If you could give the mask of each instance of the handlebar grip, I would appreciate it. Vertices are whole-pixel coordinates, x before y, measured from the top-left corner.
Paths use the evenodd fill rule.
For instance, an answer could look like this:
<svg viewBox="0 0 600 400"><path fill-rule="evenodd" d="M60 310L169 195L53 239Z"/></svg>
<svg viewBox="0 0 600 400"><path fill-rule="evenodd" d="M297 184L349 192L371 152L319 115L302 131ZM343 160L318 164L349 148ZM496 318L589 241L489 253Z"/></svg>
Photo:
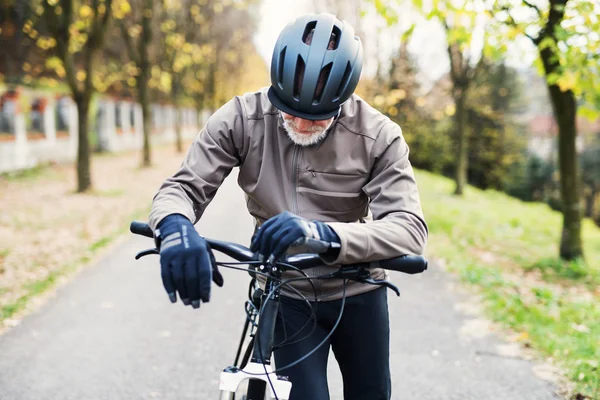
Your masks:
<svg viewBox="0 0 600 400"><path fill-rule="evenodd" d="M428 267L428 262L426 258L422 256L412 255L406 255L378 262L379 266L384 269L397 271L409 274L416 274L424 272Z"/></svg>
<svg viewBox="0 0 600 400"><path fill-rule="evenodd" d="M154 238L154 234L152 230L147 223L139 221L132 221L130 225L130 230L132 233L142 235L150 238Z"/></svg>

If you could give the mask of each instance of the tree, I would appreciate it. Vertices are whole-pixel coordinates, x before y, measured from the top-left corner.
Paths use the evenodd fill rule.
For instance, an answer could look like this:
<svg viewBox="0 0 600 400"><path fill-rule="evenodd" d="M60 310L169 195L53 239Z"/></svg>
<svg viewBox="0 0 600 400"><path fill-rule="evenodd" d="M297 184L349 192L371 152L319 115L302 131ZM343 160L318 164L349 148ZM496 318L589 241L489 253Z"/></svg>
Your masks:
<svg viewBox="0 0 600 400"><path fill-rule="evenodd" d="M202 15L200 6L193 4L193 0L184 0L180 3L178 2L165 4L160 20L161 22L161 30L165 35L164 56L163 61L166 71L171 74L171 97L177 110L180 108L182 99L184 78L187 73L188 69L194 65L194 61L200 61L193 56L201 54L198 46L192 42L200 28L198 23ZM176 114L176 146L177 152L183 152L183 148L181 126L179 115ZM182 9L189 10L187 13L182 12Z"/></svg>
<svg viewBox="0 0 600 400"><path fill-rule="evenodd" d="M406 41L403 41L399 48L390 61L390 66L387 72L382 67L377 81L369 83L367 94L370 98L370 102L380 111L399 124L407 141L411 147L411 161L415 167L426 169L440 173L445 170L452 161L453 155L449 136L445 127L436 122L447 114L442 110L438 115L439 108L435 105L428 106L417 78L417 69L414 61L408 51Z"/></svg>
<svg viewBox="0 0 600 400"><path fill-rule="evenodd" d="M208 86L202 83L207 77L205 71L213 56L215 51L211 43L216 22L231 7L233 3L189 0L184 0L180 2L164 3L163 10L160 20L160 28L164 36L163 56L161 64L163 71L171 75L171 85L170 100L174 102L177 109L182 106L185 97L192 98L200 95L203 99L207 97L206 90ZM181 125L177 117L176 122L176 148L178 152L183 152Z"/></svg>
<svg viewBox="0 0 600 400"><path fill-rule="evenodd" d="M538 63L541 74L545 77L555 117L558 124L558 160L560 175L560 187L563 216L563 225L559 253L561 258L568 260L584 257L581 236L581 181L576 146L578 101L583 104L580 111L589 116L595 116L594 109L600 109L600 83L597 78L600 67L599 59L600 47L598 36L600 29L600 4L583 0L549 0L545 8L532 3L527 0L503 0L495 3L497 10L495 17L502 24L500 33L512 40L521 35L527 36L536 47L539 55Z"/></svg>
<svg viewBox="0 0 600 400"><path fill-rule="evenodd" d="M242 75L265 84L266 79L255 79L264 76L264 62L260 62L260 71L257 77L248 75L247 71L258 72L255 64L259 59L255 56L257 52L255 47L252 43L252 37L256 27L255 8L258 3L257 0L208 2L209 9L202 13L200 34L195 39L202 49L202 58L198 64L194 65L196 82L192 85L185 84L186 95L193 98L199 110L206 109L213 111L236 94L242 90L241 83L249 79L241 79ZM188 74L186 81L190 82L192 77Z"/></svg>
<svg viewBox="0 0 600 400"><path fill-rule="evenodd" d="M123 14L119 19L119 25L121 32L121 37L126 46L129 61L134 65L133 74L137 98L142 108L143 133L142 165L146 167L151 165L150 135L151 129L150 90L149 84L151 76L151 68L150 51L153 41L153 22L156 11L155 0L122 0Z"/></svg>
<svg viewBox="0 0 600 400"><path fill-rule="evenodd" d="M55 53L61 61L64 74L76 105L78 113L77 188L77 192L84 192L92 187L90 164L90 151L88 125L91 98L94 91L93 76L96 69L96 58L103 45L105 36L111 17L112 0L84 0L80 1L68 0L42 0L43 16L48 34L53 40L52 46Z"/></svg>

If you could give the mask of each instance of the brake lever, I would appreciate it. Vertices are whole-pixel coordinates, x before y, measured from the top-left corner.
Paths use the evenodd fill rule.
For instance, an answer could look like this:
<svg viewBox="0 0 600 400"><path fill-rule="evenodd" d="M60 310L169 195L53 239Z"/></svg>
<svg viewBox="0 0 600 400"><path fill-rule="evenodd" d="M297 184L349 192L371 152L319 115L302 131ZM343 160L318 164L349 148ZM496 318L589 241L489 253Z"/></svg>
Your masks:
<svg viewBox="0 0 600 400"><path fill-rule="evenodd" d="M362 279L359 281L375 285L381 285L386 287L392 290L396 293L398 297L400 296L400 292L398 288L395 285L388 281L384 280L374 280L374 279L370 277L368 278Z"/></svg>
<svg viewBox="0 0 600 400"><path fill-rule="evenodd" d="M354 266L348 266L342 267L335 272L331 274L331 277L336 278L346 278L365 283L384 286L392 290L400 297L400 291L395 285L390 282L386 280L376 280L372 278L369 270L364 266L367 264L359 264Z"/></svg>
<svg viewBox="0 0 600 400"><path fill-rule="evenodd" d="M158 250L159 249L153 248L155 249L150 249L142 251L136 254L135 259L137 260L144 256L149 255L156 254L156 255L160 254Z"/></svg>

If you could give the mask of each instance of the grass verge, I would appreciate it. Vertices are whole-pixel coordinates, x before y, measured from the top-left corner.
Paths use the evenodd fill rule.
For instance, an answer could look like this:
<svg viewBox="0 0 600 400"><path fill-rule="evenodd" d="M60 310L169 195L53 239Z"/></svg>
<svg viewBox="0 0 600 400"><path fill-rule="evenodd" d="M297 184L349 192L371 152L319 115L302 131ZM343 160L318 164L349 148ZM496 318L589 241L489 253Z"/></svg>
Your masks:
<svg viewBox="0 0 600 400"><path fill-rule="evenodd" d="M45 179L51 178L55 175L53 169L49 167L53 164L49 163L44 163L37 166L20 170L0 173L0 183L3 179L8 182L34 183L40 180Z"/></svg>
<svg viewBox="0 0 600 400"><path fill-rule="evenodd" d="M444 262L450 270L480 291L490 318L515 331L525 346L532 347L562 369L572 386L568 397L575 399L600 399L600 290L600 230L590 220L583 223L583 236L586 262L579 260L567 263L557 259L559 239L562 225L562 216L545 205L537 203L525 203L495 191L482 191L469 187L462 199L452 195L453 181L422 171L416 171L424 210L430 230L428 251Z"/></svg>

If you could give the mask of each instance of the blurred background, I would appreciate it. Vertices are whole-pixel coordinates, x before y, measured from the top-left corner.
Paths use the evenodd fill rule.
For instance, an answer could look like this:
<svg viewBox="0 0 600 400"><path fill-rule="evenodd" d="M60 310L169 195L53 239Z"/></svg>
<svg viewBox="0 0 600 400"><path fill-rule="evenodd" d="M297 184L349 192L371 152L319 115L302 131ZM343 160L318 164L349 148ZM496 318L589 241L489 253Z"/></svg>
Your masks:
<svg viewBox="0 0 600 400"><path fill-rule="evenodd" d="M116 237L133 215L145 217L152 194L164 178L173 171L208 116L233 96L268 85L272 48L281 29L301 13L330 12L351 23L364 44L365 63L357 94L400 125L410 148L431 235L428 252L440 265L481 290L490 316L515 333L515 340L539 352L560 367L574 397L599 399L600 317L600 3L596 0L315 0L309 1L267 0L0 0L0 225L0 318L8 327L30 302ZM57 220L81 228L69 243L51 245L47 229ZM41 247L38 255L30 255L31 242Z"/></svg>

